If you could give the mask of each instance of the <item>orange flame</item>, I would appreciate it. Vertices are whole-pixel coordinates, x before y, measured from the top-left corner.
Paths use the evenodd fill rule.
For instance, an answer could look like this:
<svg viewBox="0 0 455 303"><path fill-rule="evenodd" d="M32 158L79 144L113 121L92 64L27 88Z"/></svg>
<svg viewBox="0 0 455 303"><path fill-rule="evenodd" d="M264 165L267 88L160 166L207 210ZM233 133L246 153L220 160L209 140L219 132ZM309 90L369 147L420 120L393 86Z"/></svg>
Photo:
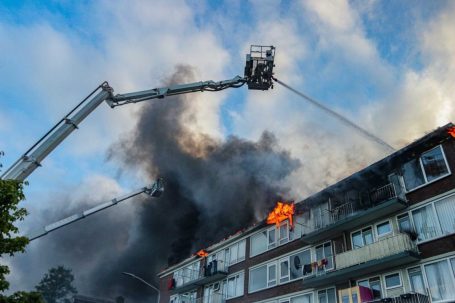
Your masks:
<svg viewBox="0 0 455 303"><path fill-rule="evenodd" d="M448 132L451 136L455 138L455 125L454 127L450 127L448 130Z"/></svg>
<svg viewBox="0 0 455 303"><path fill-rule="evenodd" d="M283 221L287 219L289 219L290 225L292 229L293 225L293 216L295 212L295 207L294 203L289 203L277 202L277 204L275 208L269 213L267 220L267 224L276 224L277 226Z"/></svg>
<svg viewBox="0 0 455 303"><path fill-rule="evenodd" d="M204 250L202 249L196 253L197 256L202 257L207 257L208 255L208 253Z"/></svg>

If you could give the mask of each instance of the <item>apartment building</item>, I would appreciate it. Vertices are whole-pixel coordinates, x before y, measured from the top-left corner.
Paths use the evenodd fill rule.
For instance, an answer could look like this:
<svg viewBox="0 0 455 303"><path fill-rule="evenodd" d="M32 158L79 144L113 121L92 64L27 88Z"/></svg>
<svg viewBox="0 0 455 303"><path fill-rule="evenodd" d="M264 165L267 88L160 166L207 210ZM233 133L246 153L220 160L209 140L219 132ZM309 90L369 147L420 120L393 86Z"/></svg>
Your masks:
<svg viewBox="0 0 455 303"><path fill-rule="evenodd" d="M207 303L232 302L289 303L375 302L455 302L455 174L455 139L449 132L455 125L450 124L439 128L387 157L303 200L296 203L292 227L288 219L277 225L268 225L264 221L205 249L209 256L203 257L195 255L162 271L159 275L161 295L160 303Z"/></svg>

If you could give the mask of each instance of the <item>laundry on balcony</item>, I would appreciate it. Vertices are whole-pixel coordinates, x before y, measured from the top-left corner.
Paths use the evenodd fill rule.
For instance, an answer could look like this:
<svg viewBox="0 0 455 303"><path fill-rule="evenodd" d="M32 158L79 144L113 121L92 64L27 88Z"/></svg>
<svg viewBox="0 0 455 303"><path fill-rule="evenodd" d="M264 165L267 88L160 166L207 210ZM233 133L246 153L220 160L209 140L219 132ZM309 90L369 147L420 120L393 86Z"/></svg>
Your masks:
<svg viewBox="0 0 455 303"><path fill-rule="evenodd" d="M171 290L175 288L176 284L176 282L174 278L170 278L167 285L168 290Z"/></svg>

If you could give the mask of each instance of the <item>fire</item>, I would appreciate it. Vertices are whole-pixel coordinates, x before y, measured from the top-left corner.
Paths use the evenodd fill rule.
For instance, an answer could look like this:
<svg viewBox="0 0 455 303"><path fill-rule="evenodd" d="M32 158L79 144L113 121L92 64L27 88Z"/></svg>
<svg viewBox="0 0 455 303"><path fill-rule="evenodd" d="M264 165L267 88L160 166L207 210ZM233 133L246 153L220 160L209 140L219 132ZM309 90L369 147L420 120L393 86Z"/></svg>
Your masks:
<svg viewBox="0 0 455 303"><path fill-rule="evenodd" d="M455 125L454 127L450 127L448 130L448 132L451 136L455 138Z"/></svg>
<svg viewBox="0 0 455 303"><path fill-rule="evenodd" d="M202 249L196 253L197 256L202 257L207 257L208 255L208 253L203 249Z"/></svg>
<svg viewBox="0 0 455 303"><path fill-rule="evenodd" d="M294 203L289 203L277 202L277 204L275 208L269 213L267 220L267 224L274 224L278 225L283 221L287 219L289 219L290 225L292 229L293 225L293 216L295 211L295 207Z"/></svg>

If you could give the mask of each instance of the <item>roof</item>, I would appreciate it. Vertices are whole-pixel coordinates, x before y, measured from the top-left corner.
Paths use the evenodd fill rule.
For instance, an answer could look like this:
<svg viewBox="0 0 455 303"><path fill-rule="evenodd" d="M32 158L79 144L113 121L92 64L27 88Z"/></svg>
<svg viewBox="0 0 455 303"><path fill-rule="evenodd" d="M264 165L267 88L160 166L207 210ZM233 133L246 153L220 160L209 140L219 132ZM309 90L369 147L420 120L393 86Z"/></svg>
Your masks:
<svg viewBox="0 0 455 303"><path fill-rule="evenodd" d="M345 186L354 182L358 182L364 178L371 178L384 172L400 166L404 162L406 162L428 149L452 138L447 129L455 126L453 123L449 123L432 131L420 138L380 160L349 176L302 200L297 202L300 208L310 205L319 201L325 195L338 191ZM265 219L257 223L208 247L205 251L209 253L213 252L222 247L266 226ZM200 258L200 257L193 255L188 258L161 271L157 276L161 277L180 267L190 263Z"/></svg>

